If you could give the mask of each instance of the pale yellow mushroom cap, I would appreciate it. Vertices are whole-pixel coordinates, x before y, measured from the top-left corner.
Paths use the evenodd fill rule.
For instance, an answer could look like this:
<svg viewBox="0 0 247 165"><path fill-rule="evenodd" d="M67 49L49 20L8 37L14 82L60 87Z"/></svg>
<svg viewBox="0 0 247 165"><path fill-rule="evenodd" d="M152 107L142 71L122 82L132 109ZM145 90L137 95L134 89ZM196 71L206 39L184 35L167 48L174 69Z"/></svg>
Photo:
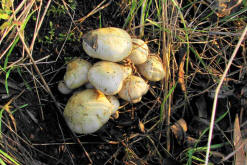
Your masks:
<svg viewBox="0 0 247 165"><path fill-rule="evenodd" d="M148 46L147 45L143 40L139 39L132 39L133 46L132 47L132 51L128 57L134 64L140 64L144 63L147 59L149 52Z"/></svg>
<svg viewBox="0 0 247 165"><path fill-rule="evenodd" d="M106 28L102 28L90 31L83 36L83 48L88 55L94 58L96 58L108 61L117 62L121 61L129 55L132 49L132 41L130 36L125 30L118 28L113 27L110 27Z"/></svg>
<svg viewBox="0 0 247 165"><path fill-rule="evenodd" d="M65 83L63 82L65 81L59 81L58 85L58 89L60 93L64 94L68 94L72 92L73 90L67 87Z"/></svg>
<svg viewBox="0 0 247 165"><path fill-rule="evenodd" d="M97 90L93 89L86 89L86 90L75 93L69 100L67 103L63 114L68 125L73 132L81 134L88 134L93 133L100 129L109 119L113 108L114 107L109 101L103 93Z"/></svg>
<svg viewBox="0 0 247 165"><path fill-rule="evenodd" d="M71 89L74 89L79 87L83 85L87 82L88 82L88 78L87 76L89 68L92 66L88 61L81 59L77 58L68 63L67 66L66 72L64 76L64 81L67 87Z"/></svg>
<svg viewBox="0 0 247 165"><path fill-rule="evenodd" d="M107 61L102 61L95 63L89 70L88 75L88 79L91 84L97 89L103 92L104 94L109 95L113 95L118 93L122 87L123 80L127 77L127 75L131 73L130 71L123 66L119 64Z"/></svg>
<svg viewBox="0 0 247 165"><path fill-rule="evenodd" d="M151 81L159 81L163 79L165 75L165 73L161 59L159 57L155 56L151 55L153 56L148 56L147 61L145 63L138 65L137 66L139 73L140 73L147 79Z"/></svg>
<svg viewBox="0 0 247 165"><path fill-rule="evenodd" d="M118 94L120 97L121 98L125 100L133 103L137 103L137 102L141 101L142 96L147 93L148 89L149 89L149 85L140 77L132 75L131 75L125 79L122 88Z"/></svg>

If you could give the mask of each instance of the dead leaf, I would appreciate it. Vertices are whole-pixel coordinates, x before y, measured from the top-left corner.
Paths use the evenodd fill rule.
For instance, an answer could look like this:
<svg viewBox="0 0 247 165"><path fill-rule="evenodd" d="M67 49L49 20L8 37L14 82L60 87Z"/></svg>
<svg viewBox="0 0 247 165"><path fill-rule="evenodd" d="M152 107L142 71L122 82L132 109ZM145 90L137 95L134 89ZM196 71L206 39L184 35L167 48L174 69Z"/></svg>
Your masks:
<svg viewBox="0 0 247 165"><path fill-rule="evenodd" d="M180 83L182 91L185 93L186 93L186 87L184 77L184 65L186 56L186 52L183 57L181 62L180 63L179 67L178 80L179 84Z"/></svg>
<svg viewBox="0 0 247 165"><path fill-rule="evenodd" d="M17 131L17 129L15 119L13 116L11 111L9 110L14 107L10 106L10 105L14 100L16 98L11 98L13 99L9 99L11 100L9 101L3 106L0 105L0 108L4 109L9 115L9 116L11 119L14 126L15 131Z"/></svg>
<svg viewBox="0 0 247 165"><path fill-rule="evenodd" d="M173 133L178 141L179 145L180 144L184 141L187 130L187 124L185 120L183 119L179 119L175 124L171 126L171 129Z"/></svg>
<svg viewBox="0 0 247 165"><path fill-rule="evenodd" d="M140 120L139 122L138 126L139 124L139 128L143 134L144 132L145 134L145 126L144 125Z"/></svg>
<svg viewBox="0 0 247 165"><path fill-rule="evenodd" d="M198 139L192 138L194 137L187 136L185 142L186 140L186 144L189 146L194 146L196 144L197 140Z"/></svg>
<svg viewBox="0 0 247 165"><path fill-rule="evenodd" d="M217 13L216 13L218 17L222 17L227 16L231 14L231 10L235 8L241 4L242 2L242 0L216 0L216 5Z"/></svg>
<svg viewBox="0 0 247 165"><path fill-rule="evenodd" d="M235 119L234 126L234 146L236 151L237 149L235 156L235 165L241 165L245 164L245 154L244 149L242 143L243 145L243 140L242 140L240 128L238 115L237 114Z"/></svg>

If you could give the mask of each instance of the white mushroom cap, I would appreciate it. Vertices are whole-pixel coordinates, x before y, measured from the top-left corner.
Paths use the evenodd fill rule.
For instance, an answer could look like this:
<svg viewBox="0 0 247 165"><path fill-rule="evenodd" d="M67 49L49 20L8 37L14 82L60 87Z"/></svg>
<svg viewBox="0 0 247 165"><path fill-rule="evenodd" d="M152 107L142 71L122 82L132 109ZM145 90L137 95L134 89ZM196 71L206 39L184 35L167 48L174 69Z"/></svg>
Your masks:
<svg viewBox="0 0 247 165"><path fill-rule="evenodd" d="M63 114L68 125L73 132L81 134L89 134L95 132L101 128L109 119L113 108L113 106L105 96L103 93L97 90L93 89L86 89L86 90L75 93L69 100L66 106Z"/></svg>
<svg viewBox="0 0 247 165"><path fill-rule="evenodd" d="M68 94L72 92L73 90L67 87L65 83L63 82L65 81L59 81L58 85L58 89L60 93L64 94Z"/></svg>
<svg viewBox="0 0 247 165"><path fill-rule="evenodd" d="M132 47L132 51L128 57L133 63L139 65L137 64L141 64L144 63L147 59L149 52L148 46L147 45L143 40L139 39L132 39L133 46Z"/></svg>
<svg viewBox="0 0 247 165"><path fill-rule="evenodd" d="M137 66L139 72L147 79L151 81L159 81L164 78L165 74L165 73L161 59L159 57L155 56L151 55L153 56L148 56L147 61L145 63L138 65Z"/></svg>
<svg viewBox="0 0 247 165"><path fill-rule="evenodd" d="M113 95L119 92L122 87L123 80L125 79L130 72L126 73L126 71L125 67L119 64L111 62L105 61L101 61L96 63L89 69L88 75L88 79L91 84L97 89L103 92L104 94L109 95Z"/></svg>
<svg viewBox="0 0 247 165"><path fill-rule="evenodd" d="M130 36L127 32L122 29L113 27L110 27L106 28L102 28L90 31L83 36L83 48L88 55L94 58L96 58L108 61L117 62L121 61L129 55L132 49L132 41Z"/></svg>
<svg viewBox="0 0 247 165"><path fill-rule="evenodd" d="M124 79L131 75L132 73L132 68L129 66L123 66L121 65L124 72Z"/></svg>
<svg viewBox="0 0 247 165"><path fill-rule="evenodd" d="M125 79L122 88L118 94L120 97L121 98L125 100L133 103L137 103L137 102L141 101L141 97L145 94L146 94L149 88L149 85L140 77L132 75L131 75Z"/></svg>
<svg viewBox="0 0 247 165"><path fill-rule="evenodd" d="M137 103L141 101L142 100L142 96L138 98L130 101L132 103Z"/></svg>
<svg viewBox="0 0 247 165"><path fill-rule="evenodd" d="M112 115L115 114L115 113L118 109L120 107L120 103L118 99L116 99L118 98L112 95L108 95L106 96L109 101L113 106L112 112L111 113Z"/></svg>
<svg viewBox="0 0 247 165"><path fill-rule="evenodd" d="M74 89L79 87L83 85L87 82L88 82L88 78L87 76L89 68L92 66L88 61L81 59L78 58L73 60L67 64L67 68L66 72L64 76L64 81L67 87L71 89Z"/></svg>

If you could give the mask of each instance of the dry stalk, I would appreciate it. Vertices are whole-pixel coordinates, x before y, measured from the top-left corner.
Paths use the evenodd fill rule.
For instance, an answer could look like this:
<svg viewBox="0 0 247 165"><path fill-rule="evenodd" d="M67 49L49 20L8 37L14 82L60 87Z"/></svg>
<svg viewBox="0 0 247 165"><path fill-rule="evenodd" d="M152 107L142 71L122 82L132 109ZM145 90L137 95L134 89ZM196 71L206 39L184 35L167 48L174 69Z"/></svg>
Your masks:
<svg viewBox="0 0 247 165"><path fill-rule="evenodd" d="M107 7L111 4L112 0L111 0L107 3L104 5L103 5L106 1L107 0L103 0L99 5L98 4L96 8L95 8L85 16L76 21L77 22L82 23L89 17L93 15L103 9Z"/></svg>

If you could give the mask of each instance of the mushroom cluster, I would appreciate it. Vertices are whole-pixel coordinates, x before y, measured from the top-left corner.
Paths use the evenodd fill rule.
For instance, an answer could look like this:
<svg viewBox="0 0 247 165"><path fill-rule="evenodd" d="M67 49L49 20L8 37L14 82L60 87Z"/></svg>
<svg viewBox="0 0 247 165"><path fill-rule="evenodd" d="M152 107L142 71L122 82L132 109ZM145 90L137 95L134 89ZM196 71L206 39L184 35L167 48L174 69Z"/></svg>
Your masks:
<svg viewBox="0 0 247 165"><path fill-rule="evenodd" d="M102 60L93 64L81 58L77 58L68 63L64 78L58 85L59 91L64 94L69 94L75 89L84 85L85 85L86 90L77 91L73 94L67 103L64 112L65 119L72 131L81 134L87 134L95 132L101 128L118 109L120 105L118 98L120 98L131 103L141 102L142 96L146 94L149 88L148 81L159 81L164 78L165 74L162 62L159 56L149 55L149 50L147 44L141 39L132 38L127 32L121 29L113 27L109 27L107 28L102 28L90 31L84 35L82 44L84 50L90 57Z"/></svg>

